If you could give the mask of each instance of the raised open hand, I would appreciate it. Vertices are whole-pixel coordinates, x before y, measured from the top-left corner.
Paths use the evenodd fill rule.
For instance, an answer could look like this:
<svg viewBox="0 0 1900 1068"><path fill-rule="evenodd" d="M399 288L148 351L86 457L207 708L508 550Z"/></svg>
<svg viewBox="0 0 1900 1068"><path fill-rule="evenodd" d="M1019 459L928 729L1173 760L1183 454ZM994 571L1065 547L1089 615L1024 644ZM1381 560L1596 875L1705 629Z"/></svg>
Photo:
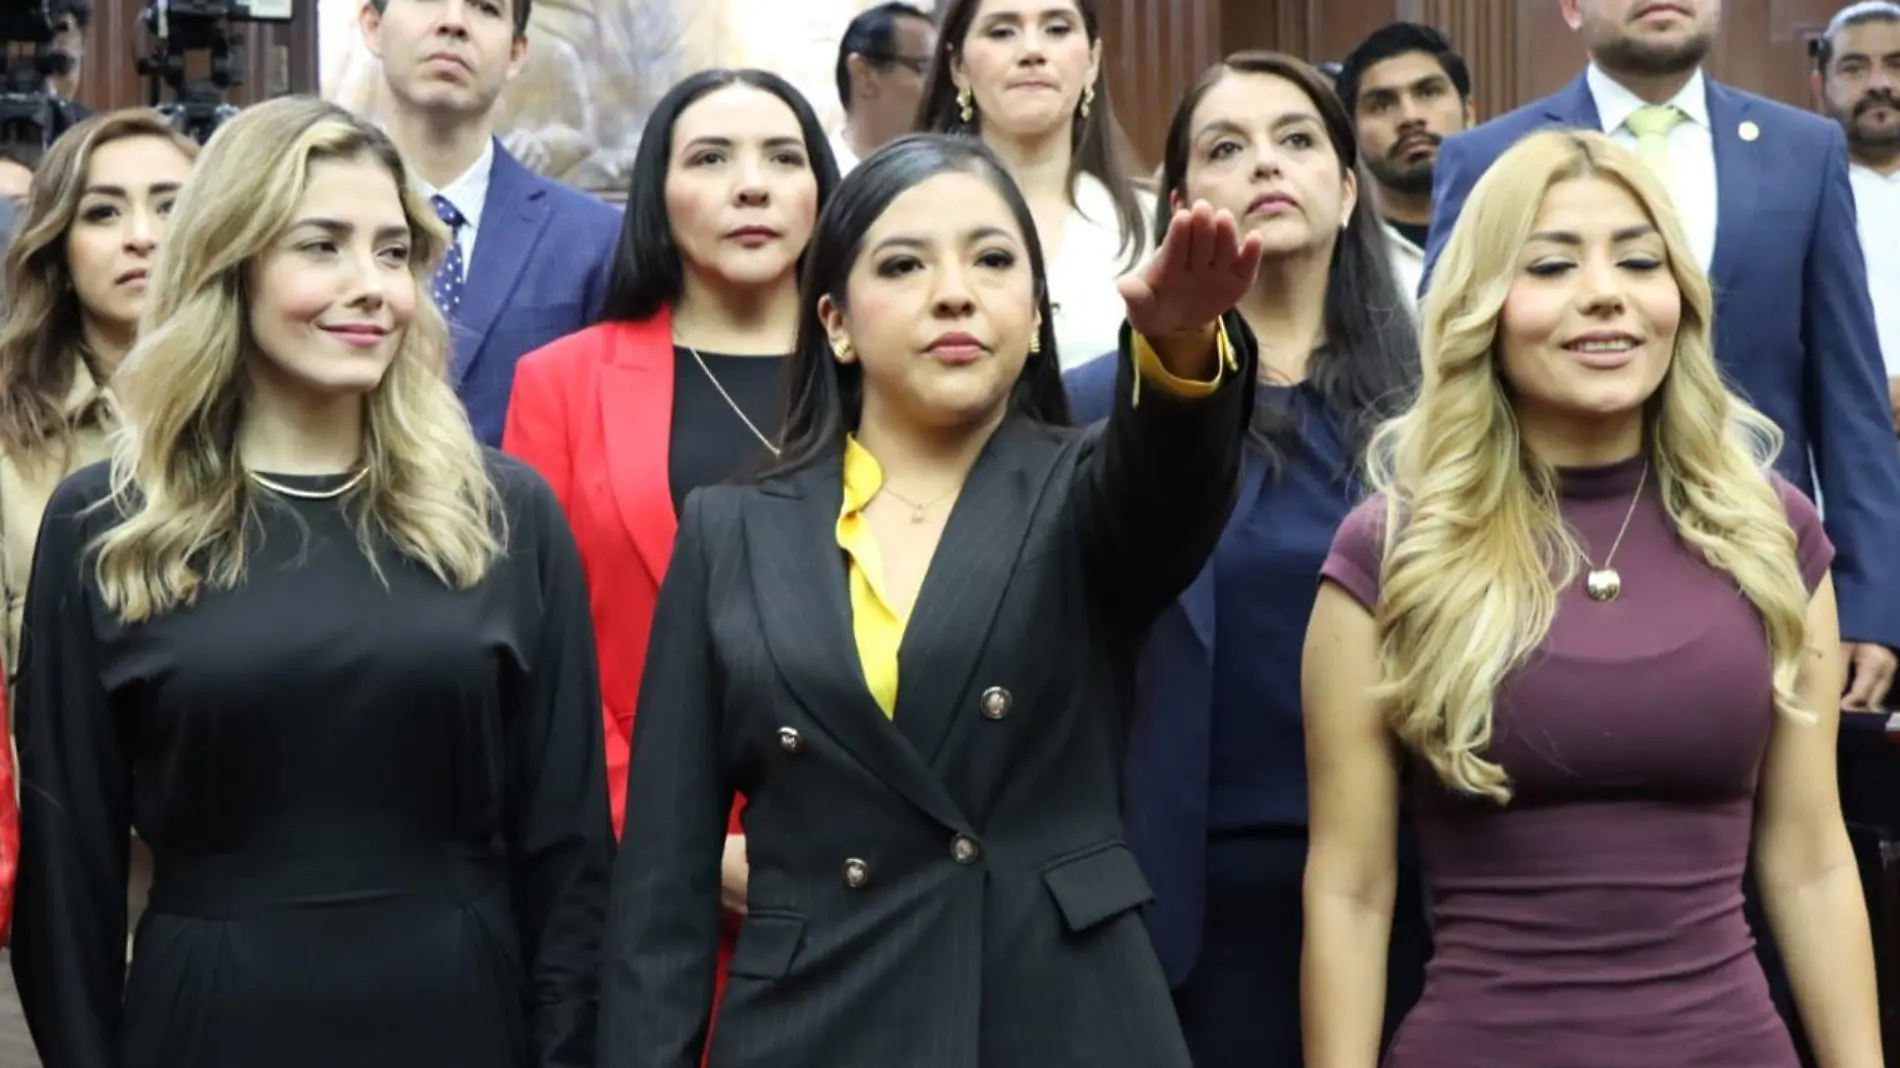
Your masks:
<svg viewBox="0 0 1900 1068"><path fill-rule="evenodd" d="M1241 239L1235 219L1227 210L1216 211L1203 201L1174 214L1160 249L1145 268L1121 279L1117 285L1126 305L1128 322L1138 334L1153 340L1203 329L1235 306L1254 281L1263 248L1258 234Z"/></svg>

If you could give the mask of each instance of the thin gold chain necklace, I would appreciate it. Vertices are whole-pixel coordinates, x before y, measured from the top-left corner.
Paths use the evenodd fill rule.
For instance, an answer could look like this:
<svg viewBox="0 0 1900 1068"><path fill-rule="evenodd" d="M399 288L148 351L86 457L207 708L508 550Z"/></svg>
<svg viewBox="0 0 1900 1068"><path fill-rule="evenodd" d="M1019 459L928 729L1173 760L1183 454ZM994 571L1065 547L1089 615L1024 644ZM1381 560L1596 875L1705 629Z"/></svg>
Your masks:
<svg viewBox="0 0 1900 1068"><path fill-rule="evenodd" d="M696 349L688 346L687 350L704 374L733 412L766 448L776 457L781 454L780 448L772 443L768 437L764 435L730 395Z"/></svg>
<svg viewBox="0 0 1900 1068"><path fill-rule="evenodd" d="M880 492L887 493L895 499L911 508L910 523L921 524L926 518L927 510L946 499L957 491L953 488L928 501L919 502L900 493L885 484L880 488Z"/></svg>

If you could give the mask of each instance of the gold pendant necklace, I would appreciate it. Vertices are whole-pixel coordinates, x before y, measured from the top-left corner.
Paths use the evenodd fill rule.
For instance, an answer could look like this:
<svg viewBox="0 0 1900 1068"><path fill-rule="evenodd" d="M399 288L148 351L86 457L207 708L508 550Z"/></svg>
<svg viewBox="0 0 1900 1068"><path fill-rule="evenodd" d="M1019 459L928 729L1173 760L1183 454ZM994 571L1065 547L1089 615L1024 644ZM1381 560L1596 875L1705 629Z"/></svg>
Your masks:
<svg viewBox="0 0 1900 1068"><path fill-rule="evenodd" d="M1619 596L1622 586L1621 574L1610 565L1626 533L1646 482L1649 466L1646 462L1620 529L1601 566L1592 564L1586 575L1585 588L1589 597L1598 602L1612 602Z"/></svg>

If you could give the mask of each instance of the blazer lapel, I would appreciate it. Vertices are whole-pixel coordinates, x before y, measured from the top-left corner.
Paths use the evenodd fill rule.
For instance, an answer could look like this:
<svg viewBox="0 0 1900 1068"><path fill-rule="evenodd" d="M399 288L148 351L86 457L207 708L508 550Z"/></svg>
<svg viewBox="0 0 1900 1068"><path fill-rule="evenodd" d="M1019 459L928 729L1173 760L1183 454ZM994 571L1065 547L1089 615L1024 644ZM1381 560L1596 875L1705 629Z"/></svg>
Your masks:
<svg viewBox="0 0 1900 1068"><path fill-rule="evenodd" d="M836 522L843 502L840 460L834 458L794 474L765 482L745 525L744 538L764 641L782 679L802 706L869 770L890 788L948 827L963 828L968 822L939 779L873 699L864 677L855 638L843 553L835 541Z"/></svg>
<svg viewBox="0 0 1900 1068"><path fill-rule="evenodd" d="M973 467L952 510L911 613L901 645L895 723L927 762L933 762L950 728L960 714L972 712L961 704L976 666L984 652L991 622L1016 570L1015 565L1057 446L1030 422L1012 416L996 430Z"/></svg>
<svg viewBox="0 0 1900 1068"><path fill-rule="evenodd" d="M1563 89L1546 99L1543 105L1546 118L1558 124L1566 127L1601 131L1602 121L1593 96L1589 89L1586 75L1581 74Z"/></svg>
<svg viewBox="0 0 1900 1068"><path fill-rule="evenodd" d="M1211 558L1179 598L1179 606L1186 616L1192 630L1208 655L1211 664L1216 638L1217 586L1215 572L1215 558ZM1223 535L1222 542L1233 536L1234 526L1252 513L1266 478L1266 465L1250 454L1245 458L1239 492L1228 529Z"/></svg>
<svg viewBox="0 0 1900 1068"><path fill-rule="evenodd" d="M547 222L550 208L542 182L497 143L490 183L468 275L450 380L459 389L531 260Z"/></svg>
<svg viewBox="0 0 1900 1068"><path fill-rule="evenodd" d="M608 341L609 349L601 365L600 412L606 455L604 459L615 505L625 527L657 584L664 578L678 529L670 482L671 415L674 392L674 365L669 312L663 311L645 322L614 325Z"/></svg>
<svg viewBox="0 0 1900 1068"><path fill-rule="evenodd" d="M1766 140L1744 141L1739 132L1752 104L1746 96L1709 80L1707 86L1717 178L1717 228L1710 275L1717 283L1718 299L1724 283L1738 265L1737 259L1745 250L1750 223L1761 191L1760 169L1768 166L1770 158L1763 146Z"/></svg>

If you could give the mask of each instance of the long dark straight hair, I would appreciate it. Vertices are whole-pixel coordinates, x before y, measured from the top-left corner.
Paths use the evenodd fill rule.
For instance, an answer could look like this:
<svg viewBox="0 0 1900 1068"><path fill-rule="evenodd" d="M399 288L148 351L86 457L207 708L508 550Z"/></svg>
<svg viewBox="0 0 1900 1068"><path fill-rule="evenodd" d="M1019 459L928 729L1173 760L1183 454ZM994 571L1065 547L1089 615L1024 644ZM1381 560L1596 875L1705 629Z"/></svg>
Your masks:
<svg viewBox="0 0 1900 1068"><path fill-rule="evenodd" d="M1029 355L1007 401L1011 412L1044 424L1067 427L1071 418L1055 354L1054 318L1048 297L1043 256L1031 211L1003 165L989 149L973 139L918 133L894 140L868 157L847 176L820 215L802 271L798 338L786 372L788 398L779 459L765 474L787 474L810 466L842 452L846 435L856 430L861 416L864 390L861 365L837 361L817 309L820 297L827 296L841 309L848 309L848 280L861 254L864 237L897 197L931 178L948 173L969 173L989 183L1009 206L1027 251L1040 317L1039 350Z"/></svg>
<svg viewBox="0 0 1900 1068"><path fill-rule="evenodd" d="M1184 197L1195 110L1213 87L1232 75L1266 75L1290 82L1309 98L1321 118L1343 175L1357 174L1360 195L1345 228L1337 240L1329 263L1324 312L1325 342L1309 363L1309 381L1341 429L1356 467L1378 425L1410 403L1420 377L1420 360L1416 326L1392 272L1388 239L1370 193L1373 184L1360 170L1354 127L1338 96L1314 67L1288 54L1255 51L1239 53L1210 68L1182 98L1174 113L1167 137L1158 225L1164 226L1171 215L1168 196ZM1291 414L1281 405L1258 404L1249 438L1277 475L1298 448L1299 436Z"/></svg>
<svg viewBox="0 0 1900 1068"><path fill-rule="evenodd" d="M1142 251L1150 231L1134 188L1134 154L1126 134L1114 114L1107 77L1107 59L1099 62L1092 103L1085 117L1078 108L1072 122L1071 199L1076 175L1085 173L1102 182L1112 197L1122 241L1119 251L1131 269ZM962 120L951 68L969 35L985 0L949 0L940 21L939 40L918 113L917 130L929 132L979 134L981 114L968 124ZM1077 9L1088 41L1092 46L1101 40L1100 0L1071 0Z"/></svg>
<svg viewBox="0 0 1900 1068"><path fill-rule="evenodd" d="M746 85L768 93L785 103L796 117L817 188L817 205L822 209L839 182L838 168L823 126L805 96L779 76L763 70L714 68L695 73L676 84L657 104L646 125L633 164L623 220L603 307L602 320L618 322L642 322L680 299L685 283L685 269L675 240L666 202L666 182L670 167L674 126L682 113L701 98L732 85Z"/></svg>

